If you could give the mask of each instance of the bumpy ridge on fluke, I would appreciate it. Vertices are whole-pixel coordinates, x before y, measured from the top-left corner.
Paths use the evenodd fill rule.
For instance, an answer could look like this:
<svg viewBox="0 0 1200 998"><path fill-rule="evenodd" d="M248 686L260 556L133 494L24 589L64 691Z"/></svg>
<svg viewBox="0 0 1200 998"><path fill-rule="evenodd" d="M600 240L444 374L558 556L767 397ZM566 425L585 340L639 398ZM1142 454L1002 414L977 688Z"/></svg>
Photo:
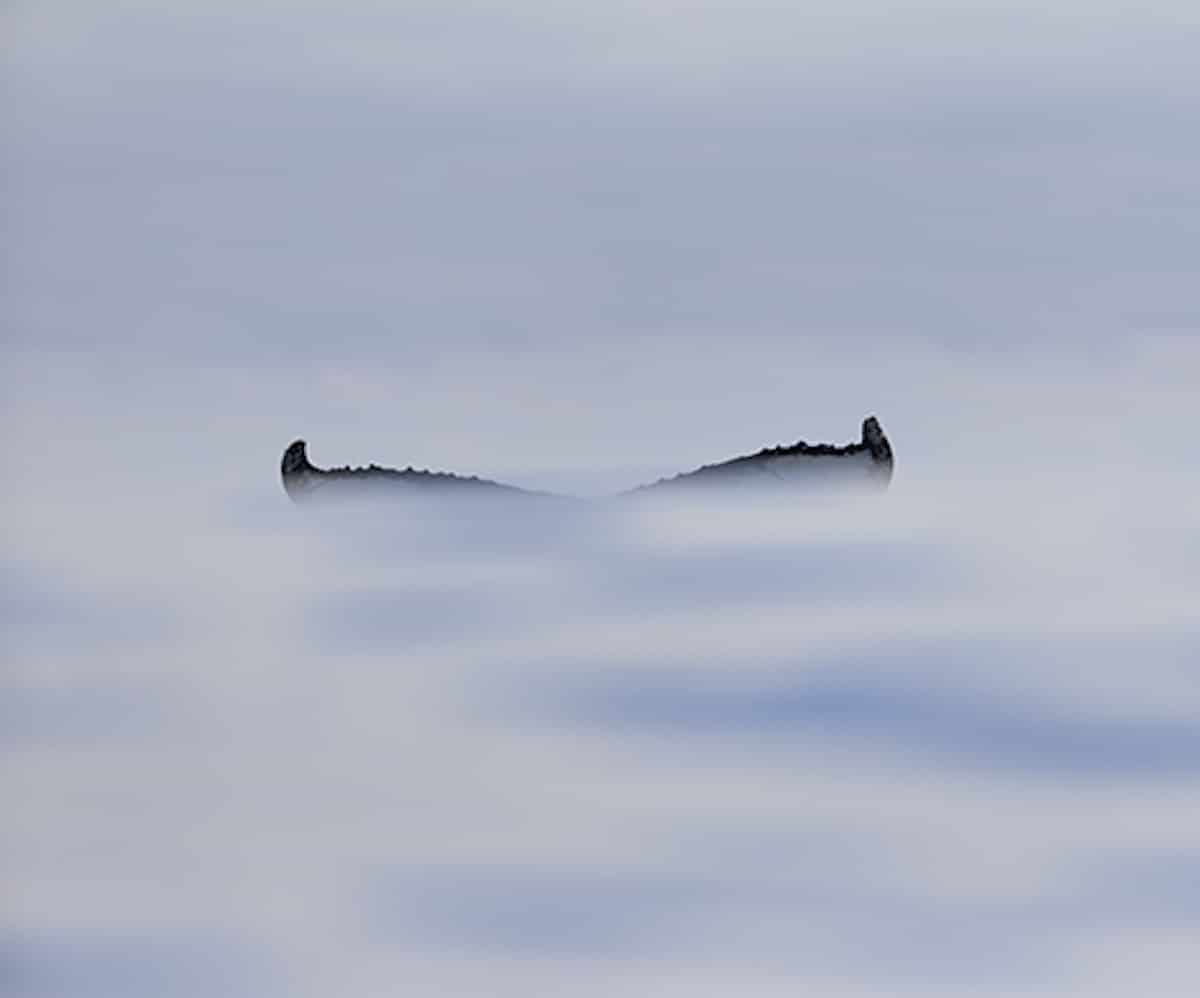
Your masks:
<svg viewBox="0 0 1200 998"><path fill-rule="evenodd" d="M877 419L872 415L863 421L860 441L843 445L796 443L768 448L634 488L623 495L641 494L670 487L756 482L773 485L806 480L814 470L851 471L849 481L886 488L893 474L894 460L891 446ZM361 490L357 486L395 486L398 493L411 495L472 494L490 493L517 496L550 496L491 480L409 467L401 470L375 465L326 469L315 467L308 459L305 440L296 440L285 450L281 464L282 481L287 494L296 502L326 495L352 495Z"/></svg>

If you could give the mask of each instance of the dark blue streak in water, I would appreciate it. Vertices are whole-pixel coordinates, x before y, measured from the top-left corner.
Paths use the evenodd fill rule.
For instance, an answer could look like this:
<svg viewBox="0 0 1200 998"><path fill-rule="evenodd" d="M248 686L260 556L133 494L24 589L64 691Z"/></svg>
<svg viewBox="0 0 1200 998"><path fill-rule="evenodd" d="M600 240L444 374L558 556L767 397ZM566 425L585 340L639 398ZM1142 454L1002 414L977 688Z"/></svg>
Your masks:
<svg viewBox="0 0 1200 998"><path fill-rule="evenodd" d="M701 689L681 683L631 682L580 686L552 699L551 716L574 723L681 737L817 736L845 744L862 743L972 767L1020 771L1028 775L1161 778L1200 775L1200 728L1182 721L1073 715L999 699L989 700L979 693L951 693L941 689L824 682L814 685Z"/></svg>
<svg viewBox="0 0 1200 998"><path fill-rule="evenodd" d="M243 941L197 939L180 936L165 939L157 936L139 937L119 934L89 935L80 933L39 936L11 934L0 938L0 993L28 998L160 998L168 995L180 998L207 998L218 995L236 998L282 993L261 954L250 949Z"/></svg>
<svg viewBox="0 0 1200 998"><path fill-rule="evenodd" d="M360 896L366 930L378 943L432 941L477 957L491 952L558 958L662 955L671 950L690 954L704 925L740 925L738 945L761 944L766 953L779 946L778 926L818 924L838 939L873 939L871 957L877 968L899 973L950 974L968 979L1009 977L1014 985L1040 972L1039 949L1047 933L1082 923L1116 923L1133 912L1152 923L1194 924L1200 913L1195 891L1196 859L1186 855L1103 856L1029 898L949 899L877 882L831 860L826 878L796 880L779 874L771 858L760 863L731 860L719 835L712 838L711 868L706 872L558 870L524 866L508 869L462 866L431 870L375 869ZM783 958L808 965L815 955L787 949ZM719 945L723 932L705 942ZM1159 875L1148 880L1140 876L1148 870Z"/></svg>
<svg viewBox="0 0 1200 998"><path fill-rule="evenodd" d="M513 870L452 868L437 874L409 874L380 871L365 891L365 914L373 934L384 940L394 936L437 940L472 949L561 956L616 954L649 948L660 930L684 912L709 906L722 897L713 885L688 877L645 872L637 876L529 869Z"/></svg>

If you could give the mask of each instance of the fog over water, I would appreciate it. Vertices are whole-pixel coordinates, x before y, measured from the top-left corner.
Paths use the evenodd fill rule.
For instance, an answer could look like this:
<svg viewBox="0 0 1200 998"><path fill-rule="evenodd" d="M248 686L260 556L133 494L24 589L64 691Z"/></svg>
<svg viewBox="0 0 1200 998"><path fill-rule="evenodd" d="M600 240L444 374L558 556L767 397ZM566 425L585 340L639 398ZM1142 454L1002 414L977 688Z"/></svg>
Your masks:
<svg viewBox="0 0 1200 998"><path fill-rule="evenodd" d="M18 996L285 995L1183 995L1192 991L1200 916L1200 522L1193 424L1200 354L1194 263L1200 244L1190 6L1040 12L985 4L971 21L922 5L818 11L675 4L631 7L375 4L98 9L64 0L7 11L2 200L13 234L5 246L1 736L0 990ZM293 506L278 480L283 447L302 436L315 463L428 467L593 496L784 442L851 442L874 412L896 448L896 474L887 493L575 510Z"/></svg>

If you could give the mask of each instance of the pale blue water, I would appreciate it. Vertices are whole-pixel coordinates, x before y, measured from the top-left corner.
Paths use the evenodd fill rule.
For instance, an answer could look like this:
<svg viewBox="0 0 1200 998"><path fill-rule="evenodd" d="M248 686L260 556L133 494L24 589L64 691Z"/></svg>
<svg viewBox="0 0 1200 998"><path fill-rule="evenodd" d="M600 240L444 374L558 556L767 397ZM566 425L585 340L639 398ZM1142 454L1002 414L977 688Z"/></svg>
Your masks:
<svg viewBox="0 0 1200 998"><path fill-rule="evenodd" d="M696 994L817 988L845 994L1123 992L1133 972L1183 973L1200 912L1197 783L1200 772L1200 638L1191 609L1197 569L1144 542L1103 500L947 482L821 506L665 508L625 519L417 518L399 508L299 511L280 496L274 509L228 516L205 494L166 517L139 500L109 510L102 533L60 522L55 569L27 564L4 614L14 656L5 684L3 724L8 822L5 972L20 994L319 994L339 985L368 994L403 978L419 991L517 994L530 988ZM1038 528L1011 512L1035 498L1045 520Z"/></svg>
<svg viewBox="0 0 1200 998"><path fill-rule="evenodd" d="M984 2L958 12L860 2L815 11L801 5L325 4L96 4L47 0L4 7L0 195L6 225L0 313L3 479L0 495L0 993L29 997L285 996L1192 995L1200 934L1200 522L1194 431L1199 345L1195 4L1048 8ZM408 464L596 495L784 442L850 442L866 414L878 414L897 451L896 479L886 497L811 509L676 509L633 522L483 517L420 522L398 512L302 516L277 481L282 448L303 436L316 464Z"/></svg>

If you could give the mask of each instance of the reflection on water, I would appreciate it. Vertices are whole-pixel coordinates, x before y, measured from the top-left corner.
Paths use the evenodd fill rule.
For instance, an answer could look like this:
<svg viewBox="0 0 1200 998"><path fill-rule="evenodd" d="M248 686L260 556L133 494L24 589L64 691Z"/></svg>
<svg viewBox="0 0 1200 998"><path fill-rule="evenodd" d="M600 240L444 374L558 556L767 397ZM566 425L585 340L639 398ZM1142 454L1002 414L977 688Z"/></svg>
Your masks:
<svg viewBox="0 0 1200 998"><path fill-rule="evenodd" d="M103 529L65 521L52 555L10 557L16 588L2 610L15 664L4 680L5 795L15 803L6 833L4 977L23 995L334 994L411 993L897 994L1024 993L1127 993L1134 980L1170 980L1190 958L1199 916L1200 637L1190 607L1198 571L1151 521L1093 495L943 484L838 502L657 505L625 511L276 507L229 519L213 496L169 517L147 506L105 511Z"/></svg>

